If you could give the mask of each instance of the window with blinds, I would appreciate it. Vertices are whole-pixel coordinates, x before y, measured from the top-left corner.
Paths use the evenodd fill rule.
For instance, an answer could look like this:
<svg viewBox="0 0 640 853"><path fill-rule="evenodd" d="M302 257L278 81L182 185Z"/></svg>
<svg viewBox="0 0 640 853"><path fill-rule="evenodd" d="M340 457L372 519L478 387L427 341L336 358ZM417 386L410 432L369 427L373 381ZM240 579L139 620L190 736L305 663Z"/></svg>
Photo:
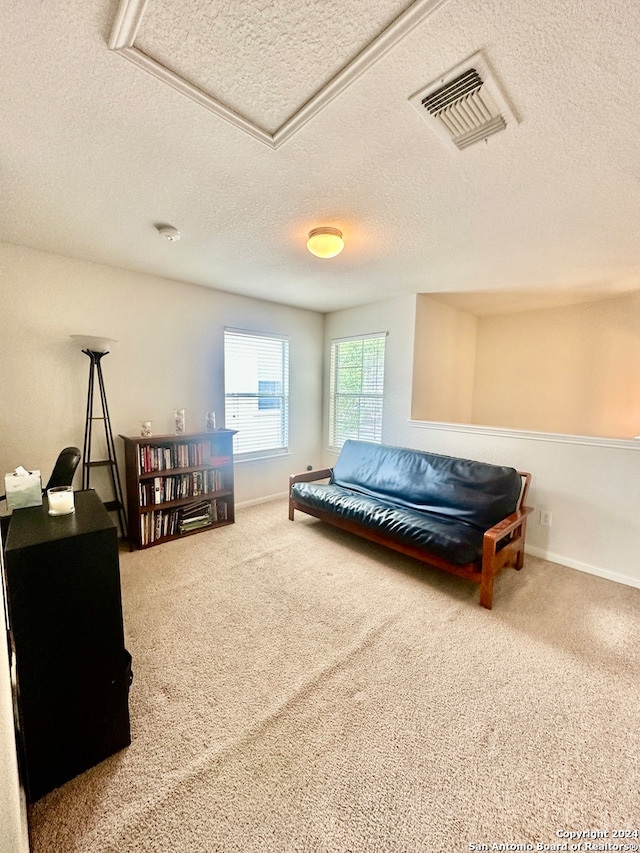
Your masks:
<svg viewBox="0 0 640 853"><path fill-rule="evenodd" d="M384 379L384 365L386 333L336 340L331 342L330 384L330 428L329 443L331 448L339 449L347 438L378 442L382 441L382 422Z"/></svg>
<svg viewBox="0 0 640 853"><path fill-rule="evenodd" d="M225 328L224 341L225 427L239 431L234 438L234 454L241 457L260 456L265 454L283 452L288 449L289 403L289 340L283 337Z"/></svg>

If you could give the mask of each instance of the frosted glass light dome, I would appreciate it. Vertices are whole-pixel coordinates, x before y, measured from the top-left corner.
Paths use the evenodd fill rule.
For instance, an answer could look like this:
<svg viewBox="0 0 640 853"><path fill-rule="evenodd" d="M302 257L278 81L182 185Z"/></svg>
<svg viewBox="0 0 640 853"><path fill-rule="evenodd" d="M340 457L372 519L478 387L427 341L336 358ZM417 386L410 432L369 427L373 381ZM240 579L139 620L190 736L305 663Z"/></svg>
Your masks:
<svg viewBox="0 0 640 853"><path fill-rule="evenodd" d="M308 240L306 245L310 253L319 258L329 258L334 257L340 253L344 248L344 242L342 232L336 228L330 227L319 227L309 232Z"/></svg>
<svg viewBox="0 0 640 853"><path fill-rule="evenodd" d="M77 342L81 350L88 350L93 352L104 353L110 352L113 346L118 341L106 337L82 335L71 335L70 337Z"/></svg>

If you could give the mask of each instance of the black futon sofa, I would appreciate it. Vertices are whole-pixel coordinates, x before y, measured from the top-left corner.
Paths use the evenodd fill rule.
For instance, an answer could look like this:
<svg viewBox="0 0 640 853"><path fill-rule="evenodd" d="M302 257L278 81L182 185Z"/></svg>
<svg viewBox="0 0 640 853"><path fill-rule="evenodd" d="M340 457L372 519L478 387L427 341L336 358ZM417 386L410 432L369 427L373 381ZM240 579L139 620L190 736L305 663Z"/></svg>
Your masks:
<svg viewBox="0 0 640 853"><path fill-rule="evenodd" d="M506 565L522 569L527 516L533 509L524 505L531 475L511 468L421 451L347 439L334 467L290 475L289 517L292 521L296 509L336 526L480 584L480 604L489 610L492 606L494 576Z"/></svg>

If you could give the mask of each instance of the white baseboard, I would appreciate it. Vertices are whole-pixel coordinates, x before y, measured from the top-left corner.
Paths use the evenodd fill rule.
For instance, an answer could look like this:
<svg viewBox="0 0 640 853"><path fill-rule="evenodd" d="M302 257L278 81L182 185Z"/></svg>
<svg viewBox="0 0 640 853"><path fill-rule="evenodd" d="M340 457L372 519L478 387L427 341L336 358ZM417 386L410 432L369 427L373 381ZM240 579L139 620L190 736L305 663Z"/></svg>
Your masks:
<svg viewBox="0 0 640 853"><path fill-rule="evenodd" d="M640 578L634 578L604 569L600 567L592 565L534 546L526 546L525 553L536 557L590 574L633 587L640 588Z"/></svg>
<svg viewBox="0 0 640 853"><path fill-rule="evenodd" d="M236 503L235 505L236 509L249 507L250 506L272 501L277 499L288 498L288 492L284 492L271 495Z"/></svg>
<svg viewBox="0 0 640 853"><path fill-rule="evenodd" d="M525 553L538 558L606 579L636 588L640 588L640 578L634 578L598 567L536 546L526 546ZM239 509L288 497L288 492L283 492L253 499L236 504L236 508Z"/></svg>

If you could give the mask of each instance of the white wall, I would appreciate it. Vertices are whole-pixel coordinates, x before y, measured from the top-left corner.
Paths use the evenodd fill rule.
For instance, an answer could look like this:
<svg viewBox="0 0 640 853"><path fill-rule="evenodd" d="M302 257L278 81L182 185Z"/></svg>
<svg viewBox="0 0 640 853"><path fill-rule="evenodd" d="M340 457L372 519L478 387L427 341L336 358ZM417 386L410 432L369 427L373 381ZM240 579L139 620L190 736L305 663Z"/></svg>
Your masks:
<svg viewBox="0 0 640 853"><path fill-rule="evenodd" d="M323 316L318 313L242 297L140 273L130 272L0 243L2 378L0 386L0 475L13 470L18 465L41 470L45 482L62 447L74 444L82 448L90 360L70 338L71 334L101 335L119 341L102 362L108 405L114 434L139 435L141 421L151 419L153 434L174 433L174 408L185 408L187 431L203 431L205 411L215 409L219 426L223 420L223 330L225 326L286 335L290 337L290 455L264 462L241 463L236 466L236 500L240 503L287 491L288 474L319 461L322 379ZM121 441L116 437L118 456L122 459Z"/></svg>
<svg viewBox="0 0 640 853"><path fill-rule="evenodd" d="M533 473L528 503L537 509L530 519L528 534L528 551L535 555L640 588L640 442L610 442L549 435L412 421L410 416L414 349L415 297L402 297L327 315L325 322L325 351L331 338L388 330L383 423L383 442L512 466ZM538 511L543 508L552 512L552 527L542 527L538 522ZM325 450L326 464L331 465L336 457ZM327 435L325 406L325 449Z"/></svg>

